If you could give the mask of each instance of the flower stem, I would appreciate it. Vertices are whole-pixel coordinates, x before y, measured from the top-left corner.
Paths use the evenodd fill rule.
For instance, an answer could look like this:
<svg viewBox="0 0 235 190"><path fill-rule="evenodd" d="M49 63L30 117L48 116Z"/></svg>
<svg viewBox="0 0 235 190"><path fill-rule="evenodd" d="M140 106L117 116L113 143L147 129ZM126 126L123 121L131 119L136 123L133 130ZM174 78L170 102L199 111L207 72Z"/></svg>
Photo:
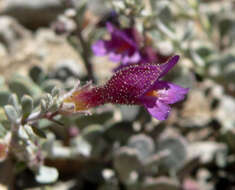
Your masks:
<svg viewBox="0 0 235 190"><path fill-rule="evenodd" d="M94 82L95 82L94 71L93 72L93 67L90 61L90 49L82 35L82 30L80 28L79 24L77 24L77 36L80 42L82 48L81 49L81 53L85 66L86 67L89 79L93 81Z"/></svg>
<svg viewBox="0 0 235 190"><path fill-rule="evenodd" d="M24 121L23 122L22 124L31 123L32 123L36 122L41 119L47 119L56 123L59 125L62 125L63 127L63 124L55 120L54 119L55 116L59 114L59 111L52 112L48 112L43 114L39 111L40 112L37 112L30 114L28 118Z"/></svg>

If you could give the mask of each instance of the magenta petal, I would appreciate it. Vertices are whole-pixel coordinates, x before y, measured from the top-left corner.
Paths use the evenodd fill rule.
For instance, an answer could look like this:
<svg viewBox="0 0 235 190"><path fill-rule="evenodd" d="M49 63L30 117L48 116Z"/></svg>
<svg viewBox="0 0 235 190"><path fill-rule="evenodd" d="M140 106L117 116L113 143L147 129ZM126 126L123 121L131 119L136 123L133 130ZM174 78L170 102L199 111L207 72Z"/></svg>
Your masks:
<svg viewBox="0 0 235 190"><path fill-rule="evenodd" d="M184 99L186 94L187 94L189 89L188 88L184 88L178 85L172 83L161 81L159 81L154 85L154 89L157 90L159 100L167 104L173 104Z"/></svg>
<svg viewBox="0 0 235 190"><path fill-rule="evenodd" d="M150 114L154 117L159 120L166 120L169 114L171 109L170 106L169 106L166 104L160 101L156 101L156 102L155 106L151 107L150 107L147 105L145 105L146 108Z"/></svg>
<svg viewBox="0 0 235 190"><path fill-rule="evenodd" d="M133 64L138 63L141 59L140 51L139 51L137 42L135 42L135 31L133 28L129 28L123 29L118 28L111 23L107 22L106 25L107 29L110 34L111 38L110 40L100 40L95 43L92 47L92 49L95 55L100 56L109 55L109 59L114 62L120 62L120 63L125 65L135 63Z"/></svg>
<svg viewBox="0 0 235 190"><path fill-rule="evenodd" d="M92 51L93 51L95 55L99 56L103 56L107 54L107 49L106 48L105 41L101 40L99 40L94 44L92 46Z"/></svg>
<svg viewBox="0 0 235 190"><path fill-rule="evenodd" d="M134 38L132 31L132 29L122 29L122 30L118 28L117 28L113 25L111 23L107 23L106 25L107 29L111 35L111 41L117 45L124 42L125 43L129 44L131 47L132 48L137 48L137 44L135 43Z"/></svg>
<svg viewBox="0 0 235 190"><path fill-rule="evenodd" d="M141 58L139 52L136 51L133 55L129 56L130 55L125 55L122 60L123 65L124 64L131 63L138 63L139 62Z"/></svg>
<svg viewBox="0 0 235 190"><path fill-rule="evenodd" d="M117 54L113 52L110 52L109 55L109 59L114 62L119 63L117 62L121 62L122 58L121 54Z"/></svg>
<svg viewBox="0 0 235 190"><path fill-rule="evenodd" d="M113 33L116 29L114 25L109 22L107 22L106 25L106 27L109 33Z"/></svg>
<svg viewBox="0 0 235 190"><path fill-rule="evenodd" d="M161 71L161 73L160 78L164 76L178 61L180 57L179 55L176 55L172 57L167 61L167 63L159 65L159 67Z"/></svg>

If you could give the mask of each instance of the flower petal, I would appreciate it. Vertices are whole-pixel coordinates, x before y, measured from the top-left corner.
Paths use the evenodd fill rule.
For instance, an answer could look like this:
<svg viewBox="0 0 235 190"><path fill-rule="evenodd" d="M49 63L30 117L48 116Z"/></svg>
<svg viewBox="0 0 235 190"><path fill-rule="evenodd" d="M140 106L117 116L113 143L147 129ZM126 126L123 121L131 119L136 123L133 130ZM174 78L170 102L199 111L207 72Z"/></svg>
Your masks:
<svg viewBox="0 0 235 190"><path fill-rule="evenodd" d="M95 55L99 56L103 56L107 54L106 44L104 43L107 43L103 40L99 40L94 44L92 46L92 51L93 51Z"/></svg>
<svg viewBox="0 0 235 190"><path fill-rule="evenodd" d="M178 85L172 83L161 81L157 81L153 88L156 90L157 90L158 98L158 99L167 104L173 104L184 99L186 94L187 94L189 89L188 88L184 88Z"/></svg>
<svg viewBox="0 0 235 190"><path fill-rule="evenodd" d="M109 55L109 59L114 62L117 63L121 62L122 58L122 55L121 54L117 54L113 52L110 52Z"/></svg>
<svg viewBox="0 0 235 190"><path fill-rule="evenodd" d="M145 107L152 116L159 120L166 120L169 114L171 109L170 106L169 106L166 104L162 102L157 100L155 106L149 107L148 103L147 105L146 103Z"/></svg>
<svg viewBox="0 0 235 190"><path fill-rule="evenodd" d="M134 63L138 63L139 62L141 58L139 52L137 51L132 54L134 55L129 56L131 55L124 55L122 61L123 64L125 65L129 63L129 64Z"/></svg>
<svg viewBox="0 0 235 190"><path fill-rule="evenodd" d="M106 23L106 27L109 33L113 33L116 29L116 28L112 23L108 22Z"/></svg>
<svg viewBox="0 0 235 190"><path fill-rule="evenodd" d="M123 43L123 42L127 43L131 46L137 48L137 45L135 41L134 40L134 32L132 28L124 29L120 30L122 29L117 28L112 24L108 22L106 25L107 29L111 35L111 41L116 41L116 43Z"/></svg>
<svg viewBox="0 0 235 190"><path fill-rule="evenodd" d="M170 69L177 63L180 57L179 55L176 55L174 56L167 61L168 62L164 64L160 64L159 67L161 71L161 74L159 78L160 78L167 74Z"/></svg>

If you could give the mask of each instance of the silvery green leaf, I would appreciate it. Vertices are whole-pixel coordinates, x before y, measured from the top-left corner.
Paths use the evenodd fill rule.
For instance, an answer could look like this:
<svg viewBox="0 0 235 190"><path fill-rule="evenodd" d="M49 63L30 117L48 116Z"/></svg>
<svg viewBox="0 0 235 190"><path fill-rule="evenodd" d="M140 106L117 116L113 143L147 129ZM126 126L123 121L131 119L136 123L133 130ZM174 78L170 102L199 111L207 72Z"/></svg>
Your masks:
<svg viewBox="0 0 235 190"><path fill-rule="evenodd" d="M50 94L46 94L45 98L44 99L46 103L48 110L53 104L53 98Z"/></svg>
<svg viewBox="0 0 235 190"><path fill-rule="evenodd" d="M41 113L42 111L43 113L47 111L48 107L47 108L47 103L46 102L43 98L40 102Z"/></svg>
<svg viewBox="0 0 235 190"><path fill-rule="evenodd" d="M32 111L33 109L33 99L28 95L24 95L21 100L22 106L22 108L23 118L27 118Z"/></svg>
<svg viewBox="0 0 235 190"><path fill-rule="evenodd" d="M41 67L37 66L33 66L30 70L30 73L29 74L31 78L35 83L39 84L44 80L45 80L46 77L44 72L43 71Z"/></svg>
<svg viewBox="0 0 235 190"><path fill-rule="evenodd" d="M176 35L171 29L158 19L156 22L156 24L159 30L166 35L172 40L178 40Z"/></svg>
<svg viewBox="0 0 235 190"><path fill-rule="evenodd" d="M11 105L8 105L4 106L5 113L8 119L11 123L17 124L19 117L17 112L15 108Z"/></svg>
<svg viewBox="0 0 235 190"><path fill-rule="evenodd" d="M28 125L24 125L24 128L27 134L31 137L31 136L35 136L35 134L32 126Z"/></svg>
<svg viewBox="0 0 235 190"><path fill-rule="evenodd" d="M21 113L21 106L20 106L18 98L16 94L11 94L8 100L8 104L12 105L12 107L13 105L19 115L20 111Z"/></svg>
<svg viewBox="0 0 235 190"><path fill-rule="evenodd" d="M54 88L54 87L58 86L56 87L61 87L62 84L61 83L59 80L51 79L49 80L45 80L41 85L41 87L45 92L50 93L51 93Z"/></svg>
<svg viewBox="0 0 235 190"><path fill-rule="evenodd" d="M54 112L58 110L60 106L60 103L54 99L52 105L50 105L49 110L49 111Z"/></svg>
<svg viewBox="0 0 235 190"><path fill-rule="evenodd" d="M197 65L202 67L205 66L205 62L196 51L192 50L190 52L193 60Z"/></svg>
<svg viewBox="0 0 235 190"><path fill-rule="evenodd" d="M213 48L213 44L200 43L199 47L197 47L195 51L196 51L201 58L205 60L211 55L215 54L216 52L214 46Z"/></svg>
<svg viewBox="0 0 235 190"><path fill-rule="evenodd" d="M183 34L182 39L181 41L185 41L191 39L193 35L194 27L194 23L193 22L189 22L187 25L186 29L185 29Z"/></svg>
<svg viewBox="0 0 235 190"><path fill-rule="evenodd" d="M229 131L234 129L235 125L235 118L230 116L234 115L232 114L235 110L235 106L234 97L225 95L221 98L221 101L215 115L216 119L222 124L224 132L225 131Z"/></svg>
<svg viewBox="0 0 235 190"><path fill-rule="evenodd" d="M52 102L53 100L53 98L48 92L45 96L45 100L47 104L48 102L48 104Z"/></svg>
<svg viewBox="0 0 235 190"><path fill-rule="evenodd" d="M30 78L21 76L21 75L16 74L11 77L8 83L9 87L12 92L16 93L18 97L22 97L25 94L27 94L33 97L34 98L39 98L42 93L42 91L40 87L33 82Z"/></svg>
<svg viewBox="0 0 235 190"><path fill-rule="evenodd" d="M114 156L114 167L119 175L122 182L128 185L130 185L136 183L138 180L138 172L141 168L142 165L138 158L138 154L136 150L136 149L131 148L127 147L120 147L122 148L118 149Z"/></svg>
<svg viewBox="0 0 235 190"><path fill-rule="evenodd" d="M71 157L71 153L72 153L71 149L65 146L63 146L59 143L54 143L52 148L51 155L50 157L52 158L63 159L67 159Z"/></svg>
<svg viewBox="0 0 235 190"><path fill-rule="evenodd" d="M39 170L36 176L36 180L39 184L40 183L44 184L51 183L55 182L58 178L59 175L57 169L55 168L45 166L41 166L39 169Z"/></svg>
<svg viewBox="0 0 235 190"><path fill-rule="evenodd" d="M128 147L134 148L137 151L139 160L143 163L145 163L148 157L150 157L153 153L155 148L153 140L148 136L143 134L138 134L140 135L135 135L130 138L128 142Z"/></svg>
<svg viewBox="0 0 235 190"><path fill-rule="evenodd" d="M172 13L170 7L169 8L169 3L165 3L167 2L163 3L159 3L160 6L158 8L158 19L162 20L161 21L165 23L169 23L172 19Z"/></svg>
<svg viewBox="0 0 235 190"><path fill-rule="evenodd" d="M59 96L60 92L60 90L56 87L53 88L51 93L53 97L58 96Z"/></svg>
<svg viewBox="0 0 235 190"><path fill-rule="evenodd" d="M3 116L1 113L0 117L1 119L4 118L3 120L0 120L1 125L5 128L6 131L9 131L11 128L11 123L7 118L5 114Z"/></svg>
<svg viewBox="0 0 235 190"><path fill-rule="evenodd" d="M21 125L20 127L19 125L18 134L19 138L23 139L24 140L28 140L29 138L29 136L25 129L25 126Z"/></svg>
<svg viewBox="0 0 235 190"><path fill-rule="evenodd" d="M82 136L78 137L74 139L73 138L72 144L73 148L73 152L71 152L75 155L79 154L80 155L81 155L85 157L89 157L91 155L92 147L90 143L82 137L80 137Z"/></svg>
<svg viewBox="0 0 235 190"><path fill-rule="evenodd" d="M187 143L185 139L183 137L179 136L175 137L170 137L170 136L159 140L158 144L157 142L157 147L156 149L158 153L161 153L162 151L166 151L167 155L168 154L164 159L160 160L160 170L167 170L176 171L182 167L184 165L187 158ZM169 154L167 153L169 150Z"/></svg>
<svg viewBox="0 0 235 190"><path fill-rule="evenodd" d="M11 93L9 91L5 90L1 90L0 93L0 106L4 106L4 105L8 104L8 100Z"/></svg>

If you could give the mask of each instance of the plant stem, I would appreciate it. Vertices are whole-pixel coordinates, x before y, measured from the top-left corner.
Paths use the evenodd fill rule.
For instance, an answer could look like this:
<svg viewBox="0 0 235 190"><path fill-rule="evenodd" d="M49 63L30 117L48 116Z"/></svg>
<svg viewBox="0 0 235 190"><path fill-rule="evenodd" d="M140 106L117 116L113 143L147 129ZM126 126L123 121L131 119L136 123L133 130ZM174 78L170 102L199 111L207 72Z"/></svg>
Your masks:
<svg viewBox="0 0 235 190"><path fill-rule="evenodd" d="M16 144L17 135L17 131L18 125L14 124L12 124L11 129L11 134L9 143L8 148L7 156L6 160L3 161L5 162L0 163L0 185L2 185L3 185L3 188L12 189L13 189L15 176L15 170L14 153L14 148ZM2 187L0 186L0 190Z"/></svg>
<svg viewBox="0 0 235 190"><path fill-rule="evenodd" d="M3 188L9 189L13 189L15 175L14 172L15 174L14 167L14 162L11 156L8 156L8 157L4 162L0 163L0 190L1 188L5 189Z"/></svg>
<svg viewBox="0 0 235 190"><path fill-rule="evenodd" d="M47 119L51 121L56 122L58 124L63 125L57 121L53 119L55 116L59 114L59 111L52 112L48 112L43 114L39 111L40 112L35 112L29 115L29 117L22 123L24 124L32 122L32 123L35 122L36 122L41 119Z"/></svg>
<svg viewBox="0 0 235 190"><path fill-rule="evenodd" d="M89 79L93 81L93 82L97 82L95 80L94 74L93 67L90 61L90 48L87 44L87 43L84 39L82 35L82 30L81 30L79 25L77 22L77 31L76 33L79 40L82 48L81 49L81 53L85 66L86 67Z"/></svg>

